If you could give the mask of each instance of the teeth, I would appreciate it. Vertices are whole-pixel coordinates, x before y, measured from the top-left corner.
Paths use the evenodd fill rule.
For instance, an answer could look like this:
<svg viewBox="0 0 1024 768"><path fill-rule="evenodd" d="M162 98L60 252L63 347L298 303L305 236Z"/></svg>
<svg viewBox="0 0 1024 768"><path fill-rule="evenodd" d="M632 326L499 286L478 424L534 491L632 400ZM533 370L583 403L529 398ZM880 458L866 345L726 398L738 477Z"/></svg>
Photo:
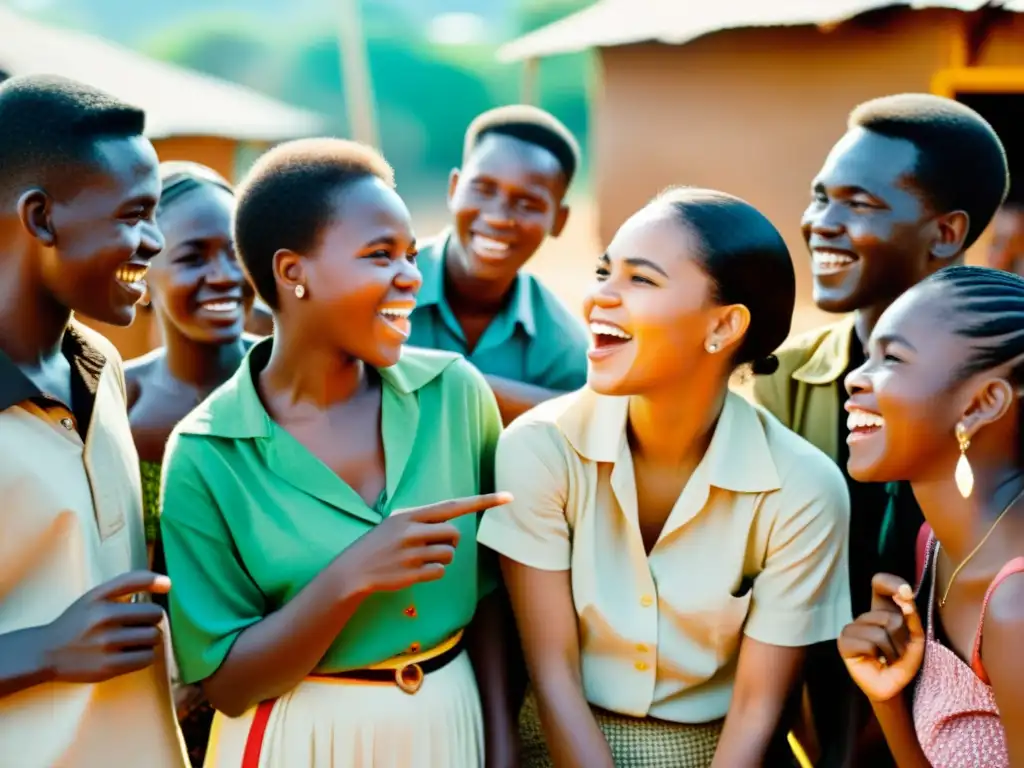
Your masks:
<svg viewBox="0 0 1024 768"><path fill-rule="evenodd" d="M474 235L472 239L472 243L475 250L479 250L495 252L504 252L508 250L509 246L508 244L479 235Z"/></svg>
<svg viewBox="0 0 1024 768"><path fill-rule="evenodd" d="M632 336L616 326L600 322L591 322L589 326L591 333L596 336L599 335L610 336L627 340L632 340Z"/></svg>
<svg viewBox="0 0 1024 768"><path fill-rule="evenodd" d="M879 428L884 427L884 420L880 415L859 410L850 411L847 418L847 427L850 432L854 431L858 429Z"/></svg>
<svg viewBox="0 0 1024 768"><path fill-rule="evenodd" d="M124 264L119 267L115 273L115 276L118 281L129 284L134 284L143 280L148 270L148 265L138 265Z"/></svg>
<svg viewBox="0 0 1024 768"><path fill-rule="evenodd" d="M382 316L390 318L403 318L401 319L409 318L412 312L412 308L386 308L379 311Z"/></svg>
<svg viewBox="0 0 1024 768"><path fill-rule="evenodd" d="M202 304L203 308L210 311L227 313L237 311L240 306L240 302L236 300L223 300L225 301L207 302Z"/></svg>
<svg viewBox="0 0 1024 768"><path fill-rule="evenodd" d="M840 268L853 263L855 259L847 255L830 252L815 251L813 254L813 262L816 267L828 269Z"/></svg>

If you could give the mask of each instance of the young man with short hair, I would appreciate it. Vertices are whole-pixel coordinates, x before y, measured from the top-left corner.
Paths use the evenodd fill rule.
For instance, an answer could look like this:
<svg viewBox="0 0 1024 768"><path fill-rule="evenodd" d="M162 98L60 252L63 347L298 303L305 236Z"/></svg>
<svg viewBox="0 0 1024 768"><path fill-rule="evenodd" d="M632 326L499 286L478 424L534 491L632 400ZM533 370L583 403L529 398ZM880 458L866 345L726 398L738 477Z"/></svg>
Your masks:
<svg viewBox="0 0 1024 768"><path fill-rule="evenodd" d="M868 101L851 112L847 132L830 152L812 185L812 200L803 217L802 230L811 255L815 304L829 313L850 313L839 322L797 337L780 351L778 371L755 379L754 397L784 423L834 458L846 474L848 427L844 378L865 361L865 345L878 318L899 295L938 269L961 262L965 250L977 240L1008 193L1007 159L1001 142L989 124L974 111L954 101L930 95L902 94ZM872 576L882 570L915 580L915 541L923 520L909 486L858 483L846 476L851 498L850 565L851 598L855 617L870 608ZM853 687L833 643L819 652L806 677L825 766L842 765L852 747L848 704L861 698Z"/></svg>
<svg viewBox="0 0 1024 768"><path fill-rule="evenodd" d="M450 229L419 249L418 264L424 279L413 314L410 345L460 352L486 376L496 396L506 422L540 402L585 385L589 339L581 321L535 277L521 271L547 238L559 236L570 213L564 197L581 160L577 142L561 122L543 110L517 104L492 110L477 117L467 130L462 167L451 172L448 201L453 220Z"/></svg>
<svg viewBox="0 0 1024 768"><path fill-rule="evenodd" d="M110 324L129 325L133 319L147 265L164 244L152 218L160 193L156 152L143 135L144 113L97 90L60 77L15 77L0 85L0 499L0 756L21 768L128 766L183 768L186 763L171 696L161 608L144 598L170 589L168 580L147 570L138 463L128 423L121 362L112 344L74 320L73 311Z"/></svg>

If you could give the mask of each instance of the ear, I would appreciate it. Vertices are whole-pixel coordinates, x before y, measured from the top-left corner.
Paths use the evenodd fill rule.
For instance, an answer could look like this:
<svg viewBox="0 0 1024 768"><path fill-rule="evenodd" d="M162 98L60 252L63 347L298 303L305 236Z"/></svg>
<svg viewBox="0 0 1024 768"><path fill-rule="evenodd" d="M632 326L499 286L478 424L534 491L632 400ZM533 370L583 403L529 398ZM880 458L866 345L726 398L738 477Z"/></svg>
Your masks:
<svg viewBox="0 0 1024 768"><path fill-rule="evenodd" d="M944 214L936 219L937 231L935 240L930 250L931 257L939 262L949 262L958 257L963 251L970 225L969 215L963 211L956 211ZM944 263L940 266L948 266Z"/></svg>
<svg viewBox="0 0 1024 768"><path fill-rule="evenodd" d="M19 199L17 209L20 222L27 233L44 246L50 248L54 247L56 243L56 234L52 219L52 200L42 189L32 189L25 192Z"/></svg>
<svg viewBox="0 0 1024 768"><path fill-rule="evenodd" d="M736 346L741 342L750 324L750 313L748 308L740 303L717 308L714 313L705 340L705 348L715 348L717 354Z"/></svg>
<svg viewBox="0 0 1024 768"><path fill-rule="evenodd" d="M556 238L562 233L570 215L570 209L568 205L563 203L560 206L557 212L551 229L550 236Z"/></svg>
<svg viewBox="0 0 1024 768"><path fill-rule="evenodd" d="M967 437L972 438L979 431L988 425L997 422L1007 413L1017 396L1014 388L1006 379L993 377L982 382L974 394L960 421L966 429Z"/></svg>
<svg viewBox="0 0 1024 768"><path fill-rule="evenodd" d="M454 168L450 171L448 184L447 201L449 209L450 211L460 176L460 168Z"/></svg>
<svg viewBox="0 0 1024 768"><path fill-rule="evenodd" d="M286 295L293 295L297 285L302 285L307 288L307 277L304 270L304 261L300 255L288 249L280 249L273 255L273 270L278 289L279 299Z"/></svg>

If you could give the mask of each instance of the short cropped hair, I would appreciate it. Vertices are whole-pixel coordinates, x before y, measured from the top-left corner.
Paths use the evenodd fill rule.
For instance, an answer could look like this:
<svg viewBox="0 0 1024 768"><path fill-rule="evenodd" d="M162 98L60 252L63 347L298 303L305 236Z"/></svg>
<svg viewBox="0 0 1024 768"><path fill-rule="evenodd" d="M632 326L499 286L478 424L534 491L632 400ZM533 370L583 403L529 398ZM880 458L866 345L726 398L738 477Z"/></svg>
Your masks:
<svg viewBox="0 0 1024 768"><path fill-rule="evenodd" d="M907 140L918 149L918 159L914 174L918 185L939 213L964 210L969 215L969 227L964 246L969 247L976 241L1006 197L1009 189L1009 175L1006 151L992 126L976 111L951 99L925 94L900 94L875 99L861 104L851 112L848 122L850 128L858 127L887 137Z"/></svg>
<svg viewBox="0 0 1024 768"><path fill-rule="evenodd" d="M544 110L527 105L509 105L496 108L483 113L473 120L466 132L464 147L464 162L484 137L491 134L508 136L544 149L555 157L565 176L567 185L571 182L580 163L581 153L578 142L566 126L554 116Z"/></svg>
<svg viewBox="0 0 1024 768"><path fill-rule="evenodd" d="M157 209L158 217L193 190L204 187L218 188L234 195L234 188L223 176L207 166L191 161L167 161L160 164L159 169L161 184L161 196Z"/></svg>
<svg viewBox="0 0 1024 768"><path fill-rule="evenodd" d="M325 226L329 224L334 212L334 196L345 187L367 178L378 178L390 187L395 187L393 169L376 149L351 141L324 138L298 140L278 145L259 158L237 189L237 204L234 229L237 250L243 265L258 294L272 310L279 306L273 263L274 254L281 248L304 254L315 247Z"/></svg>
<svg viewBox="0 0 1024 768"><path fill-rule="evenodd" d="M98 89L69 79L55 76L30 75L12 77L0 83L0 202L7 204L28 186L38 185L52 195L74 194L71 185L80 175L81 166L91 161L97 142L107 139L142 136L145 125L145 116L142 110Z"/></svg>

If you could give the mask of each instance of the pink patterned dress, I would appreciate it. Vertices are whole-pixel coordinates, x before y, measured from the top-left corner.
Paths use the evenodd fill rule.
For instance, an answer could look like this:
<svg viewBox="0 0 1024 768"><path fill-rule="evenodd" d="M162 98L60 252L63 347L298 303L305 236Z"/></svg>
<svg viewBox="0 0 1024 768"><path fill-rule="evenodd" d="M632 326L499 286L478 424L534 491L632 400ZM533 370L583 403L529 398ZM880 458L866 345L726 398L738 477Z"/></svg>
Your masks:
<svg viewBox="0 0 1024 768"><path fill-rule="evenodd" d="M1004 728L990 683L981 661L980 653L984 616L991 597L998 585L1010 575L1024 571L1024 557L1016 558L1004 567L990 585L986 593L973 646L970 667L936 638L934 629L935 615L935 563L939 547L934 537L930 540L928 561L931 573L928 602L925 654L913 701L913 719L918 740L926 757L934 768L1010 768Z"/></svg>

